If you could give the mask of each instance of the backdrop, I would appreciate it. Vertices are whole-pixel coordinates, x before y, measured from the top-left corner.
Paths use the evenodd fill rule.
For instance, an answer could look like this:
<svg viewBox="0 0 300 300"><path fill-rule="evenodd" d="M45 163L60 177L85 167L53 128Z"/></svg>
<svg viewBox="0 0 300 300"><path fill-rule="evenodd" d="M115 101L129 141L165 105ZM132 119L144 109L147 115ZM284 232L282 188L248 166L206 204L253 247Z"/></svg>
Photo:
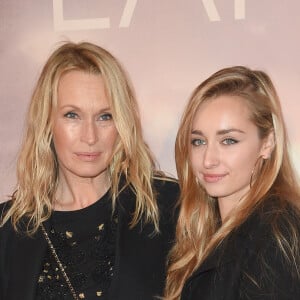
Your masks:
<svg viewBox="0 0 300 300"><path fill-rule="evenodd" d="M291 142L291 150L296 168L300 171L299 95L300 73L300 17L300 1L293 0L127 0L0 0L0 99L1 103L0 120L0 202L13 190L15 182L15 166L17 154L23 132L24 118L33 87L48 56L63 41L91 41L108 49L121 61L127 70L135 87L140 107L145 137L156 156L162 169L176 176L174 160L174 142L181 113L192 90L203 80L220 68L240 64L264 70L270 74L280 95Z"/></svg>

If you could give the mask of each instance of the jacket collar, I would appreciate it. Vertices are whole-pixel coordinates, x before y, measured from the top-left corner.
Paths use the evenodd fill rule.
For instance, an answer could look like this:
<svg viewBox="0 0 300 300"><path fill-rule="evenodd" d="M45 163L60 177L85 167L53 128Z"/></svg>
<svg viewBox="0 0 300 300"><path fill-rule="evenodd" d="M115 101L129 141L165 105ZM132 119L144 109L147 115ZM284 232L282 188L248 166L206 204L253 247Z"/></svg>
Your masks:
<svg viewBox="0 0 300 300"><path fill-rule="evenodd" d="M256 227L260 221L259 212L254 212L249 218L234 231L217 247L213 250L191 277L197 276L199 274L208 271L208 270L220 267L222 265L235 261L248 246L249 243L253 238L251 233L254 226Z"/></svg>
<svg viewBox="0 0 300 300"><path fill-rule="evenodd" d="M23 235L16 239L15 238L15 243L12 249L13 253L10 255L14 258L11 263L11 277L8 284L9 284L10 298L12 300L17 300L21 299L26 300L30 300L35 299L36 285L41 267L42 259L45 253L47 245L42 234L40 230L32 237L30 237ZM21 274L26 274L26 276L22 276Z"/></svg>

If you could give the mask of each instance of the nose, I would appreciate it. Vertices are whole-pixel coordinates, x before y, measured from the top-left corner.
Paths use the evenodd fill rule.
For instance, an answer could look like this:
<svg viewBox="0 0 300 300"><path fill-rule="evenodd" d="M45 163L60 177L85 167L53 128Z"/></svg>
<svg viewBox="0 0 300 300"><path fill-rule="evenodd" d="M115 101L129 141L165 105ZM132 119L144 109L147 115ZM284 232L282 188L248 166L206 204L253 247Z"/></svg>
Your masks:
<svg viewBox="0 0 300 300"><path fill-rule="evenodd" d="M83 125L82 127L81 140L89 145L91 145L95 144L98 140L98 136L97 125L91 120L86 120Z"/></svg>
<svg viewBox="0 0 300 300"><path fill-rule="evenodd" d="M203 163L204 167L208 169L216 167L219 163L219 152L216 145L210 144L208 144L205 149L203 160Z"/></svg>

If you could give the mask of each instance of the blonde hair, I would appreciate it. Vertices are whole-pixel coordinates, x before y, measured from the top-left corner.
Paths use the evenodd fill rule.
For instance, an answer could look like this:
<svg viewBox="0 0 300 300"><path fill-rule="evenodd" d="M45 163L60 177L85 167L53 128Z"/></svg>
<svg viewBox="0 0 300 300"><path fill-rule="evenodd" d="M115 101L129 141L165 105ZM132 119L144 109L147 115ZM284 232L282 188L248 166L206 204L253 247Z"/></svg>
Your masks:
<svg viewBox="0 0 300 300"><path fill-rule="evenodd" d="M137 102L127 75L118 61L106 50L96 45L87 42L77 43L67 42L54 51L46 63L42 71L33 93L27 116L27 127L17 164L17 188L12 196L11 206L2 221L2 225L11 218L12 223L17 231L19 222L26 217L27 233L34 233L42 222L49 218L52 210L52 203L58 180L58 169L55 151L52 142L52 112L55 108L57 101L57 89L60 78L68 71L75 70L101 75L105 83L106 91L109 99L113 117L119 135L109 168L113 206L119 193L128 185L136 195L136 208L130 225L134 227L143 215L147 222L153 222L158 232L158 210L155 198L155 192L152 187L152 181L156 173L154 159L142 136L142 131Z"/></svg>
<svg viewBox="0 0 300 300"><path fill-rule="evenodd" d="M268 75L261 71L253 71L243 66L236 66L218 71L197 87L194 91L183 114L177 135L175 151L177 172L181 189L180 203L181 207L176 232L176 242L170 253L170 259L165 292L165 299L179 299L184 283L203 261L231 232L245 221L250 215L268 196L273 195L279 198L277 210L273 212L272 225L274 235L284 255L291 264L299 259L299 234L291 221L286 220L293 238L291 243L287 241L285 236L278 228L276 222L278 215L285 211L288 204L292 205L299 214L299 189L295 173L292 168L288 152L288 141L280 104L276 91ZM271 157L263 162L248 194L238 205L233 213L220 225L221 221L216 199L211 198L197 182L192 170L189 159L191 126L195 115L202 102L224 95L239 96L248 105L252 120L257 127L261 138L265 138L269 133L274 132L276 144Z"/></svg>

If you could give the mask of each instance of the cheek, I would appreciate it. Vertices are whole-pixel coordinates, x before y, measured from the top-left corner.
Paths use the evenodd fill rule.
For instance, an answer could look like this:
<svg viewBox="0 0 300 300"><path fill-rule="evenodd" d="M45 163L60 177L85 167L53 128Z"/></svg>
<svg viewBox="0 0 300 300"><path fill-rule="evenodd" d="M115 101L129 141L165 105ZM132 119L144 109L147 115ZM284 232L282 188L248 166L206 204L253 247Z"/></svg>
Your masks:
<svg viewBox="0 0 300 300"><path fill-rule="evenodd" d="M68 149L70 145L71 145L73 140L76 136L76 132L70 128L66 128L65 126L55 126L53 130L53 143L56 150L57 151L61 150Z"/></svg>
<svg viewBox="0 0 300 300"><path fill-rule="evenodd" d="M196 151L195 149L191 149L189 153L189 162L195 176L200 169L201 163L201 155L200 151Z"/></svg>
<svg viewBox="0 0 300 300"><path fill-rule="evenodd" d="M236 172L236 173L240 174L241 178L245 178L249 179L250 178L253 171L256 166L256 163L259 156L259 152L250 152L244 151L244 155L236 158L232 157L231 161L229 162L232 167Z"/></svg>
<svg viewBox="0 0 300 300"><path fill-rule="evenodd" d="M106 130L104 133L103 131L99 133L100 138L102 135L102 141L108 146L106 147L113 148L115 145L118 137L118 133L115 127L116 126L113 126L109 128L106 128Z"/></svg>

